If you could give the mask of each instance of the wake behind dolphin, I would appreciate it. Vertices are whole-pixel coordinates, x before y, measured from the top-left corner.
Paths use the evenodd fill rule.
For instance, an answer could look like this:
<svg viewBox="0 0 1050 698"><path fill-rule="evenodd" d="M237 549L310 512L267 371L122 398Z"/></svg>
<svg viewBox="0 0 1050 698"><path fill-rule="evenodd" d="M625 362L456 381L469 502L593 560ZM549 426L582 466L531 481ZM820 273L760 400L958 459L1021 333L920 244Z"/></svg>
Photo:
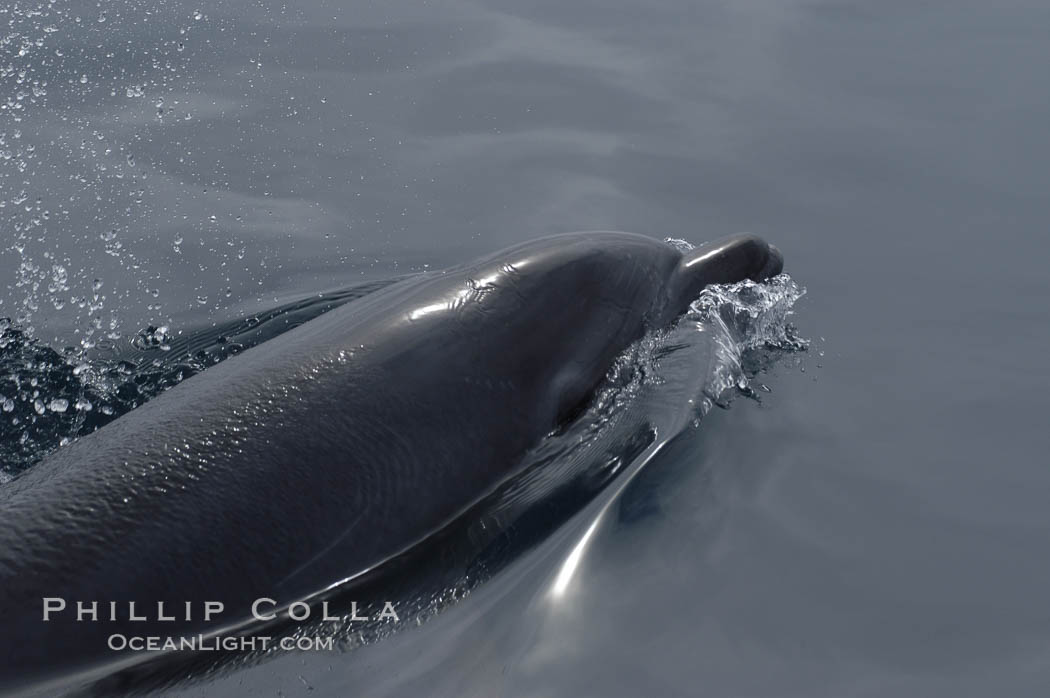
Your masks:
<svg viewBox="0 0 1050 698"><path fill-rule="evenodd" d="M168 623L130 621L126 609L135 600L140 608L222 602L226 625L250 618L251 601L266 596L279 608L369 572L447 526L517 471L542 437L580 412L621 351L648 330L670 325L707 284L766 278L781 271L780 254L757 238L742 235L684 253L655 240L627 234L582 234L551 238L520 246L467 267L408 279L343 306L193 377L106 427L73 443L0 490L0 607L17 631L3 680L10 685L90 668L109 657L105 637L119 630L184 634L222 630L196 615ZM124 617L109 623L77 623L70 614L56 613L47 624L39 622L42 597L119 602Z"/></svg>

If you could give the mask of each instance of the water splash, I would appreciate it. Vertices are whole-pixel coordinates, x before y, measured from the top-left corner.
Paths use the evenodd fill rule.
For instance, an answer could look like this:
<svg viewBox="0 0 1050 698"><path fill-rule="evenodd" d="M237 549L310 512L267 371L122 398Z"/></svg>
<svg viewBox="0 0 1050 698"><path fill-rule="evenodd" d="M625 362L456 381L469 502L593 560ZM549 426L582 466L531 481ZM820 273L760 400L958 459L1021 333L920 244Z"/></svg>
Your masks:
<svg viewBox="0 0 1050 698"><path fill-rule="evenodd" d="M203 16L180 5L124 4L86 12L75 4L50 0L32 0L0 6L0 174L0 266L13 280L0 295L0 315L12 319L2 330L9 350L13 343L35 354L35 336L59 334L73 346L83 359L100 345L120 338L122 318L142 304L147 283L162 289L169 273L143 263L156 254L153 243L161 227L182 227L177 216L163 221L150 201L156 193L158 168L147 145L170 140L164 126L152 122L152 102L173 94L194 94L197 77L188 69L194 50L184 53L191 26ZM159 301L146 307L153 322L164 324ZM149 42L136 42L135 28L151 25ZM107 279L105 293L99 277Z"/></svg>
<svg viewBox="0 0 1050 698"><path fill-rule="evenodd" d="M697 417L701 417L715 405L723 405L728 390L735 389L741 394L757 399L757 394L751 387L751 378L772 364L783 354L805 351L810 344L790 321L795 303L807 292L785 273L761 283L745 280L737 283L708 286L691 305L683 321L697 332L711 337L717 355L703 390Z"/></svg>

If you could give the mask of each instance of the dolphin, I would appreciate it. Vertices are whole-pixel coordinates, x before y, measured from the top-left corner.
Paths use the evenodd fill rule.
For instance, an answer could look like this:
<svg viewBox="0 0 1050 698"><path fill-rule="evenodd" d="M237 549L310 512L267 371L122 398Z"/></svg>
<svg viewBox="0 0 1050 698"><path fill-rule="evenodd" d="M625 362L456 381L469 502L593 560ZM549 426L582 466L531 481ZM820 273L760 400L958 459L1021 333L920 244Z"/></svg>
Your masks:
<svg viewBox="0 0 1050 698"><path fill-rule="evenodd" d="M0 688L20 689L87 675L132 654L110 644L113 636L186 636L219 633L251 623L261 598L266 611L285 609L368 574L449 524L517 472L530 449L584 408L619 353L650 330L674 323L707 284L766 279L782 271L782 256L776 248L751 234L729 237L686 251L644 235L602 232L558 235L521 244L464 266L407 278L336 309L197 374L109 424L63 447L0 490L0 657Z"/></svg>

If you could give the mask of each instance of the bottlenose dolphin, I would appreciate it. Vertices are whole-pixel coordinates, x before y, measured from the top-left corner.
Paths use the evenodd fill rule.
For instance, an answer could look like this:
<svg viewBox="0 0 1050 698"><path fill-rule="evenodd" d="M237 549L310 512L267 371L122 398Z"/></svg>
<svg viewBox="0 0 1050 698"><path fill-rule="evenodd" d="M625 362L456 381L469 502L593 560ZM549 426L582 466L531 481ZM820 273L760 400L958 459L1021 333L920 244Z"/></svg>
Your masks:
<svg viewBox="0 0 1050 698"><path fill-rule="evenodd" d="M472 264L406 279L329 312L192 377L99 430L62 448L0 490L0 687L22 687L57 677L84 676L122 656L107 643L113 634L178 636L222 632L252 620L252 604L265 598L264 611L276 611L368 573L442 528L514 473L528 451L585 405L619 353L648 330L672 324L707 284L765 279L782 271L781 253L757 237L741 234L684 252L653 238L627 233L581 233L549 237L510 248Z"/></svg>

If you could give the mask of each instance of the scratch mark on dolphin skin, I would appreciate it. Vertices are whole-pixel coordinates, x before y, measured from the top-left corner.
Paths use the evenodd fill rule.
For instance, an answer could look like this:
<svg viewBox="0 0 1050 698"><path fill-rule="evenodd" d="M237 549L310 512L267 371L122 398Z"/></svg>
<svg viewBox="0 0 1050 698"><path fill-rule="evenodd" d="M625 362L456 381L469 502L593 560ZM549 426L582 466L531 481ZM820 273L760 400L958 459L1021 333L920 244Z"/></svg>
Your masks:
<svg viewBox="0 0 1050 698"><path fill-rule="evenodd" d="M364 514L364 511L360 511L351 523L350 522L341 534L337 537L328 545L322 549L315 555L281 579L276 584L277 589L283 586L286 582L294 577L314 563L344 540L357 526Z"/></svg>

